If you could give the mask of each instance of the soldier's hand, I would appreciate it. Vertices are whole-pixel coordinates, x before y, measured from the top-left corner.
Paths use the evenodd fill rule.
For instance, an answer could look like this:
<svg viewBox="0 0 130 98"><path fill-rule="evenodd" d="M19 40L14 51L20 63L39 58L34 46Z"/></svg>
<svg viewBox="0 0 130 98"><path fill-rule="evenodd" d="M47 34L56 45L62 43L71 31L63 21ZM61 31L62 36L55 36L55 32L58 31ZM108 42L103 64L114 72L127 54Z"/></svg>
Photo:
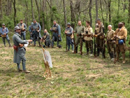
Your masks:
<svg viewBox="0 0 130 98"><path fill-rule="evenodd" d="M97 37L97 35L94 35L94 37Z"/></svg>
<svg viewBox="0 0 130 98"><path fill-rule="evenodd" d="M32 40L27 40L28 42L32 42Z"/></svg>

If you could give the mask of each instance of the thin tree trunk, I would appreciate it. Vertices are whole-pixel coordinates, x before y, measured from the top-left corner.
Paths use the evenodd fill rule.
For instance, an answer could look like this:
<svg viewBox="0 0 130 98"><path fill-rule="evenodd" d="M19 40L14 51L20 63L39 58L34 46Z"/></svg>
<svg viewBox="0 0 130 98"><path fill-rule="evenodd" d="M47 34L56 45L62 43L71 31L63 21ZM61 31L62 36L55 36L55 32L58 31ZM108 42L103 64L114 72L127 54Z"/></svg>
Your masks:
<svg viewBox="0 0 130 98"><path fill-rule="evenodd" d="M35 0L36 5L37 7L38 13L39 23L40 21L40 13L39 6L37 0Z"/></svg>
<svg viewBox="0 0 130 98"><path fill-rule="evenodd" d="M45 26L44 22L45 18L45 1L43 0L43 11L42 24L42 28L44 32Z"/></svg>
<svg viewBox="0 0 130 98"><path fill-rule="evenodd" d="M66 13L66 7L65 0L63 0L64 13L64 18L65 28L67 24Z"/></svg>
<svg viewBox="0 0 130 98"><path fill-rule="evenodd" d="M108 5L109 17L109 23L111 23L111 0L108 1Z"/></svg>
<svg viewBox="0 0 130 98"><path fill-rule="evenodd" d="M100 0L100 4L101 12L103 23L104 23L103 11L102 5L102 1Z"/></svg>
<svg viewBox="0 0 130 98"><path fill-rule="evenodd" d="M0 0L0 13L1 11L0 15L0 19L2 19L3 15L2 3L2 0Z"/></svg>
<svg viewBox="0 0 130 98"><path fill-rule="evenodd" d="M71 26L74 28L75 17L73 5L73 1L71 0L70 0L70 4L71 14Z"/></svg>
<svg viewBox="0 0 130 98"><path fill-rule="evenodd" d="M98 18L98 0L95 0L96 10L96 21Z"/></svg>
<svg viewBox="0 0 130 98"><path fill-rule="evenodd" d="M128 0L129 2L128 13L129 18L128 19L129 24L130 22L130 0Z"/></svg>
<svg viewBox="0 0 130 98"><path fill-rule="evenodd" d="M16 0L14 0L13 4L14 8L14 27L16 24Z"/></svg>
<svg viewBox="0 0 130 98"><path fill-rule="evenodd" d="M89 12L90 22L91 27L92 25L92 16L91 12L92 6L92 0L90 0L89 8Z"/></svg>
<svg viewBox="0 0 130 98"><path fill-rule="evenodd" d="M33 5L33 0L31 0L31 5L32 17L32 22L35 17L34 16Z"/></svg>
<svg viewBox="0 0 130 98"><path fill-rule="evenodd" d="M26 15L25 20L28 26L28 14L29 10L28 9L28 5L27 0L25 0L26 5L25 3L26 7L26 9L27 9L25 13L25 17Z"/></svg>

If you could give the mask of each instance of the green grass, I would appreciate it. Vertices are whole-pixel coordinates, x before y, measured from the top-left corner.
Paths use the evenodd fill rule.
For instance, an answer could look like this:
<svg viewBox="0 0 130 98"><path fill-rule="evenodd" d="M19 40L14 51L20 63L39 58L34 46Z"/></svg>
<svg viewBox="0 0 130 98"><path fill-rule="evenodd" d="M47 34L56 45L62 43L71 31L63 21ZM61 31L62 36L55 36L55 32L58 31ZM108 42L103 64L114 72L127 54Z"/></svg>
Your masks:
<svg viewBox="0 0 130 98"><path fill-rule="evenodd" d="M17 72L16 64L13 63L13 49L8 47L4 48L2 43L1 45L0 43L0 98L62 98L115 98L129 98L130 94L130 66L128 56L128 52L126 53L127 59L126 57L127 62L123 65L121 62L114 64L112 63L107 54L107 59L102 59L102 57L97 58L91 57L89 57L85 55L82 56L78 54L73 54L70 52L65 52L65 48L60 49L56 48L50 49L46 49L51 53L54 68L51 69L53 77L52 79L45 79L43 76L44 71L44 67L41 50L39 47L29 47L28 46L26 55L27 61L26 65L27 69L31 71L31 73L30 74L20 73Z"/></svg>

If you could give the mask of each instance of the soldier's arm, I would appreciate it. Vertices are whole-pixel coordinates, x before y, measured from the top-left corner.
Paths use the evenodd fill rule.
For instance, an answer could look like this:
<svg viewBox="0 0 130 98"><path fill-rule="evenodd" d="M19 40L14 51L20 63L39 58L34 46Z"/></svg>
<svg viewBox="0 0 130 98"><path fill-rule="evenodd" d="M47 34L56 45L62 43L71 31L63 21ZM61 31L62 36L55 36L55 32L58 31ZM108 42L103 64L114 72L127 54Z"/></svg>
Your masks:
<svg viewBox="0 0 130 98"><path fill-rule="evenodd" d="M123 29L125 30L125 37L127 40L127 29Z"/></svg>
<svg viewBox="0 0 130 98"><path fill-rule="evenodd" d="M119 35L119 39L125 39L126 38L125 35L125 30L123 30L124 34L120 36Z"/></svg>
<svg viewBox="0 0 130 98"><path fill-rule="evenodd" d="M15 40L19 43L23 44L27 44L28 41L27 40L23 40L18 37L15 37Z"/></svg>
<svg viewBox="0 0 130 98"><path fill-rule="evenodd" d="M24 28L27 29L27 26L24 22Z"/></svg>
<svg viewBox="0 0 130 98"><path fill-rule="evenodd" d="M61 33L61 29L59 24L57 28L58 28L58 34L60 37Z"/></svg>
<svg viewBox="0 0 130 98"><path fill-rule="evenodd" d="M41 26L38 22L39 30L40 32L41 30Z"/></svg>
<svg viewBox="0 0 130 98"><path fill-rule="evenodd" d="M9 32L8 28L6 28L6 34L10 33Z"/></svg>

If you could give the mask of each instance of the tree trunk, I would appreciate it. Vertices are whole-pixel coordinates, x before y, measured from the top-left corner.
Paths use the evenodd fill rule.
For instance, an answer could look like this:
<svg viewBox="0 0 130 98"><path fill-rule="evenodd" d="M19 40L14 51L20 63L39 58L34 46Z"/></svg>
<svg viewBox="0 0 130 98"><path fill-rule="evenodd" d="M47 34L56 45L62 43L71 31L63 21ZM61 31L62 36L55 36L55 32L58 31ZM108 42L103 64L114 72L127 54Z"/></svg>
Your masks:
<svg viewBox="0 0 130 98"><path fill-rule="evenodd" d="M128 19L129 24L130 22L130 0L128 0L129 2L128 13L129 18Z"/></svg>
<svg viewBox="0 0 130 98"><path fill-rule="evenodd" d="M65 28L67 26L67 22L66 15L66 9L65 0L63 0L64 13L64 18Z"/></svg>
<svg viewBox="0 0 130 98"><path fill-rule="evenodd" d="M38 15L39 23L40 21L40 13L39 6L37 0L35 0L36 5L37 7Z"/></svg>
<svg viewBox="0 0 130 98"><path fill-rule="evenodd" d="M2 0L0 0L0 19L2 19L3 13L2 4Z"/></svg>
<svg viewBox="0 0 130 98"><path fill-rule="evenodd" d="M42 24L42 28L44 32L45 26L44 22L45 18L45 1L43 0L43 11Z"/></svg>
<svg viewBox="0 0 130 98"><path fill-rule="evenodd" d="M28 14L29 10L28 9L28 5L27 0L25 0L26 9L25 14L25 20L28 26L29 23L28 22Z"/></svg>
<svg viewBox="0 0 130 98"><path fill-rule="evenodd" d="M103 12L103 10L102 6L103 8L102 4L102 0L100 0L100 5L102 18L103 23L104 23L104 19L103 14L104 16Z"/></svg>
<svg viewBox="0 0 130 98"><path fill-rule="evenodd" d="M92 6L92 0L90 0L89 7L89 11L90 23L91 27L92 25L92 16L91 12Z"/></svg>
<svg viewBox="0 0 130 98"><path fill-rule="evenodd" d="M16 24L16 5L15 7L16 3L16 0L14 0L13 4L14 8L14 27Z"/></svg>
<svg viewBox="0 0 130 98"><path fill-rule="evenodd" d="M70 4L71 14L71 25L74 29L74 23L75 25L74 21L75 23L75 17L73 5L73 2L74 1L70 0Z"/></svg>
<svg viewBox="0 0 130 98"><path fill-rule="evenodd" d="M32 22L35 17L34 16L33 5L33 0L31 0L31 5L32 17Z"/></svg>
<svg viewBox="0 0 130 98"><path fill-rule="evenodd" d="M98 18L98 0L95 0L96 10L96 21Z"/></svg>
<svg viewBox="0 0 130 98"><path fill-rule="evenodd" d="M111 0L108 0L108 5L109 17L109 23L111 23Z"/></svg>

